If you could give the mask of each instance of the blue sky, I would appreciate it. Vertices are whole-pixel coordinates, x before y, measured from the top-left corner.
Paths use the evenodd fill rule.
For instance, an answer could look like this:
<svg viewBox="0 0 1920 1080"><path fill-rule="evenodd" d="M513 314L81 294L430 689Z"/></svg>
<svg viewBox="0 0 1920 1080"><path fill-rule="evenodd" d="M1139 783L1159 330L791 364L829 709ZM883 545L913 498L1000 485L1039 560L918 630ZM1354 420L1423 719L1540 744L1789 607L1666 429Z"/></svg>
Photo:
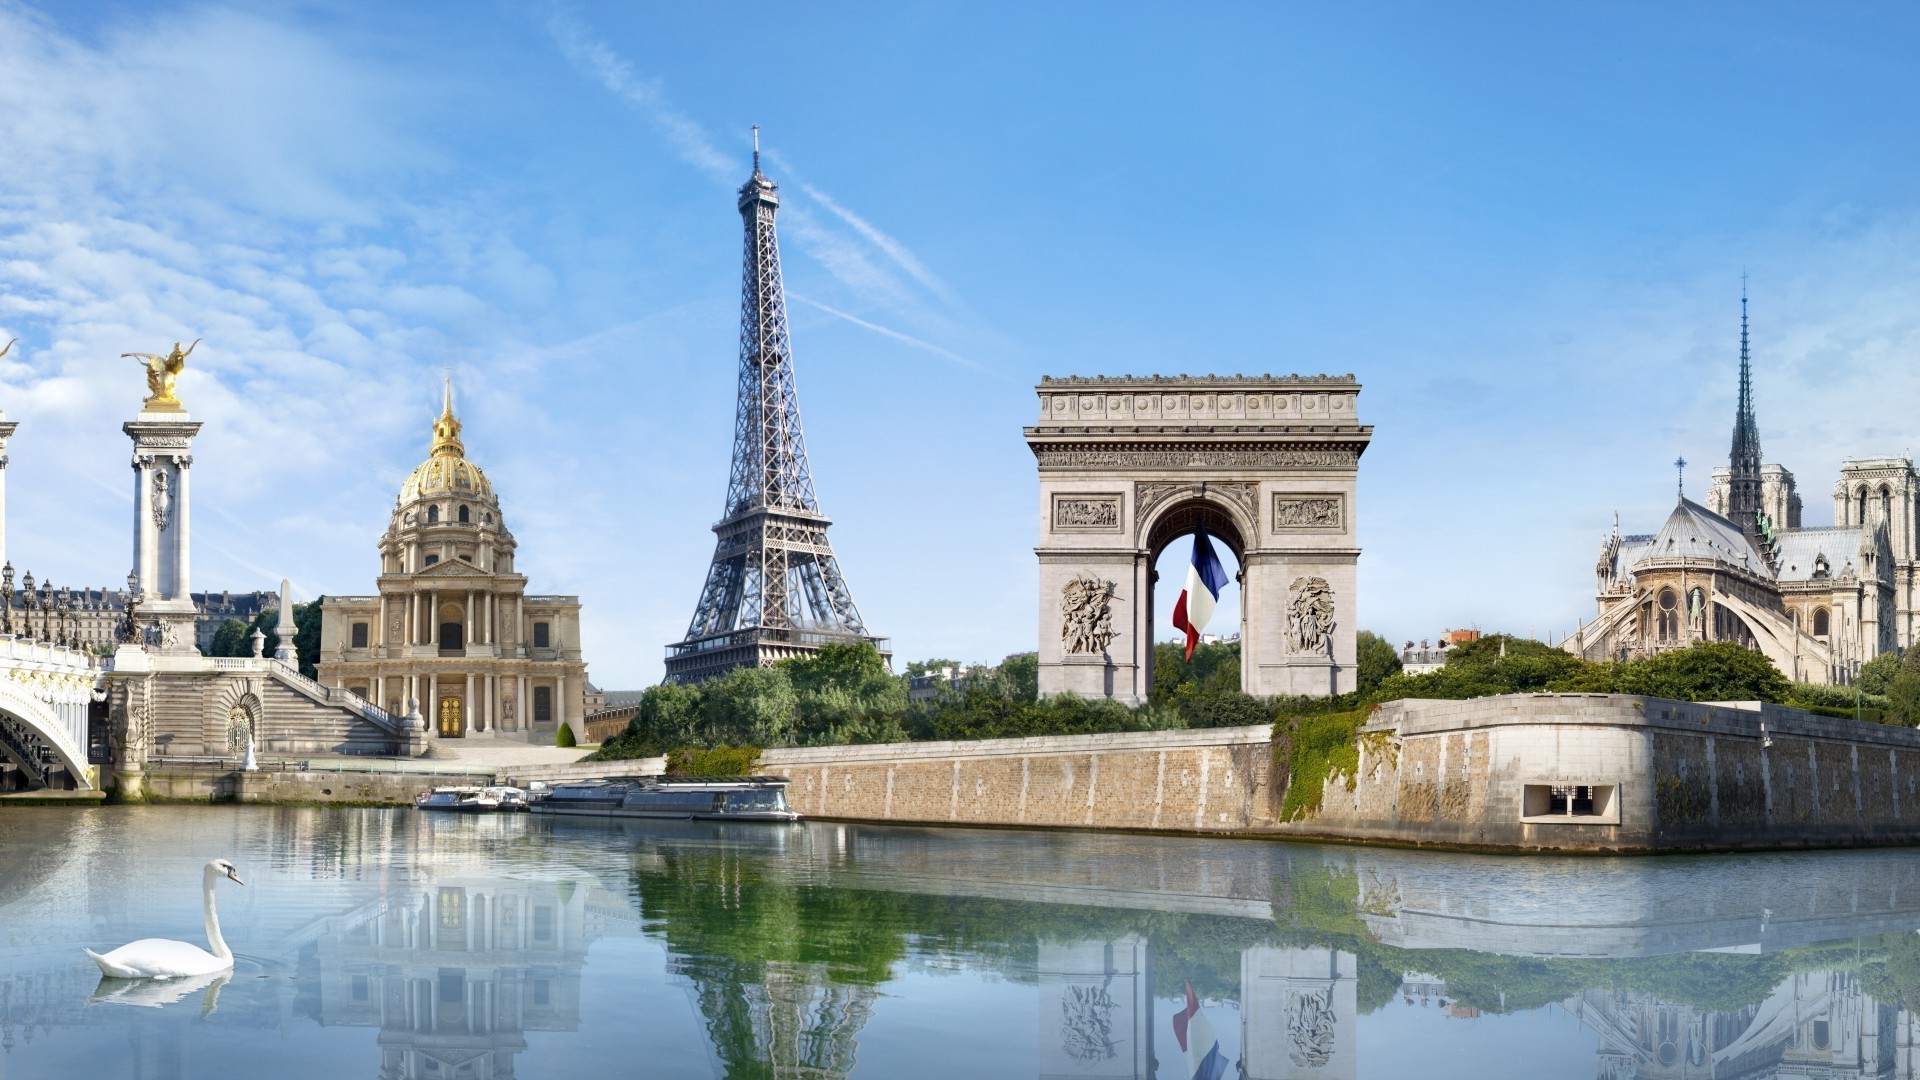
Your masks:
<svg viewBox="0 0 1920 1080"><path fill-rule="evenodd" d="M816 483L856 599L901 656L989 659L1034 646L1035 477L1021 435L1042 373L1356 372L1376 438L1362 462L1360 623L1395 639L1430 637L1449 625L1562 634L1591 611L1591 564L1611 514L1652 529L1671 503L1673 458L1684 453L1696 496L1730 434L1741 271L1751 274L1757 398L1766 456L1797 472L1811 524L1826 521L1839 458L1910 450L1920 389L1920 139L1914 127L1920 8L1872 4L1346 5L778 5L0 3L0 336L23 339L0 364L0 408L21 424L7 468L10 558L62 584L118 582L130 558L126 420L142 389L123 353L204 335L180 392L205 427L195 452L195 586L365 593L397 484L424 454L442 369L454 369L470 452L500 488L533 590L580 594L593 679L606 687L652 683L693 610L724 491L733 405L741 226L732 204L757 122L783 199L782 238L800 390Z"/></svg>

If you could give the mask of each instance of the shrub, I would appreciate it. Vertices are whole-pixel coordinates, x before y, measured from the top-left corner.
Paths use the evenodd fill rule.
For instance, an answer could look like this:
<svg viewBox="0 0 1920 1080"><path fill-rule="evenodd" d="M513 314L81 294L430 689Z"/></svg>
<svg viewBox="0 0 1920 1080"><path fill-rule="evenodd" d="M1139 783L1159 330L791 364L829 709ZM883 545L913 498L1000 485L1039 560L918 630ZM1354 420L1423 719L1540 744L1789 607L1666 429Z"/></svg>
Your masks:
<svg viewBox="0 0 1920 1080"><path fill-rule="evenodd" d="M707 748L685 747L667 753L666 774L676 776L750 776L756 771L762 750L756 746Z"/></svg>
<svg viewBox="0 0 1920 1080"><path fill-rule="evenodd" d="M557 728L555 738L555 746L565 748L571 748L578 745L571 726L563 721Z"/></svg>
<svg viewBox="0 0 1920 1080"><path fill-rule="evenodd" d="M1357 734L1371 711L1362 709L1342 713L1285 718L1276 721L1273 741L1276 758L1284 751L1286 755L1287 783L1281 811L1282 820L1295 820L1318 812L1322 804L1325 782L1334 775L1345 774L1351 783L1357 780L1358 764Z"/></svg>
<svg viewBox="0 0 1920 1080"><path fill-rule="evenodd" d="M1701 644L1614 666L1610 692L1660 697L1684 701L1714 701L1755 700L1783 703L1789 698L1790 684L1775 665L1759 652L1731 641Z"/></svg>

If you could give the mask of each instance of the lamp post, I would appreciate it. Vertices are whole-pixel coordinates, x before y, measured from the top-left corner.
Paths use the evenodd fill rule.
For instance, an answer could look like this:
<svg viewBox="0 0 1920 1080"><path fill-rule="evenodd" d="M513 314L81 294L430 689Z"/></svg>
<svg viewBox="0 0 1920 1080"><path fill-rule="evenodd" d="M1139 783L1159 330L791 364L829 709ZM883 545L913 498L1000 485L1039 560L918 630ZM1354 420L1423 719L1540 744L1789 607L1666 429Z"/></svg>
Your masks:
<svg viewBox="0 0 1920 1080"><path fill-rule="evenodd" d="M14 569L9 560L0 571L0 633L10 635L14 633L13 621Z"/></svg>
<svg viewBox="0 0 1920 1080"><path fill-rule="evenodd" d="M29 570L23 577L22 586L23 607L24 611L23 620L22 635L32 641L34 635L33 614L36 608L37 598L35 591L35 579Z"/></svg>
<svg viewBox="0 0 1920 1080"><path fill-rule="evenodd" d="M124 613L115 635L118 644L132 644L138 641L138 633L136 615L136 605L139 598L137 573L130 571L126 581L126 588L118 594Z"/></svg>

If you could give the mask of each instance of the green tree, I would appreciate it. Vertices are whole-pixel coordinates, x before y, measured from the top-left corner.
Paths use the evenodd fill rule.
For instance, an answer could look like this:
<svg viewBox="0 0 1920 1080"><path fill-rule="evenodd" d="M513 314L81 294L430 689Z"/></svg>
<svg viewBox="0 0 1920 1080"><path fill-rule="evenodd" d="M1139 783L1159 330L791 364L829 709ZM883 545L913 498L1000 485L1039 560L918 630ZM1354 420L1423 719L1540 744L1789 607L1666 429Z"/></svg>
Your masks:
<svg viewBox="0 0 1920 1080"><path fill-rule="evenodd" d="M1644 660L1615 665L1609 692L1661 697L1685 701L1716 701L1755 700L1782 703L1789 697L1790 685L1778 668L1761 653L1733 642L1712 642L1656 655Z"/></svg>
<svg viewBox="0 0 1920 1080"><path fill-rule="evenodd" d="M705 732L704 744L709 747L728 745L779 746L791 745L795 724L797 697L785 669L777 668L738 668L708 682L701 687L701 709Z"/></svg>
<svg viewBox="0 0 1920 1080"><path fill-rule="evenodd" d="M295 626L294 645L301 673L309 678L317 678L317 664L320 657L320 642L323 596L308 604L296 603L293 608L293 617ZM275 643L268 646L270 650L277 647L277 636Z"/></svg>
<svg viewBox="0 0 1920 1080"><path fill-rule="evenodd" d="M1006 656L998 667L996 675L1006 694L1015 702L1034 702L1038 700L1038 666L1037 653L1027 652Z"/></svg>
<svg viewBox="0 0 1920 1080"><path fill-rule="evenodd" d="M1362 693L1369 693L1380 686L1388 677L1401 671L1403 667L1395 649L1389 642L1372 632L1361 631L1356 634L1357 689Z"/></svg>
<svg viewBox="0 0 1920 1080"><path fill-rule="evenodd" d="M243 657L251 655L249 636L251 629L249 624L236 618L229 617L217 628L211 643L209 655L216 657Z"/></svg>
<svg viewBox="0 0 1920 1080"><path fill-rule="evenodd" d="M1857 686L1862 693L1869 695L1885 695L1901 668L1901 656L1896 652L1887 652L1877 655L1861 666L1857 678Z"/></svg>
<svg viewBox="0 0 1920 1080"><path fill-rule="evenodd" d="M1887 722L1912 727L1920 727L1920 648L1909 647L1896 676L1891 680L1886 696L1888 700Z"/></svg>

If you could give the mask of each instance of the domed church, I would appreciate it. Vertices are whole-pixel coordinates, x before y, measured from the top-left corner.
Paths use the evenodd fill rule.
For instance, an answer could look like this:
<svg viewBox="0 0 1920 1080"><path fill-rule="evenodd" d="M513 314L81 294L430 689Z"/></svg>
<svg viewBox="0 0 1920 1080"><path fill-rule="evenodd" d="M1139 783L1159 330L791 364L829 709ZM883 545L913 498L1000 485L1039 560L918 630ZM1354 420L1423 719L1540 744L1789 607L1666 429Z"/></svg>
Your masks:
<svg viewBox="0 0 1920 1080"><path fill-rule="evenodd" d="M582 738L588 684L580 647L578 597L527 594L527 579L514 571L516 541L506 526L498 495L480 467L466 459L449 379L427 458L403 482L379 547L381 567L376 596L327 596L322 607L320 682L349 689L397 714L406 713L409 699L417 699L431 739L491 737L550 745L563 722Z"/></svg>

